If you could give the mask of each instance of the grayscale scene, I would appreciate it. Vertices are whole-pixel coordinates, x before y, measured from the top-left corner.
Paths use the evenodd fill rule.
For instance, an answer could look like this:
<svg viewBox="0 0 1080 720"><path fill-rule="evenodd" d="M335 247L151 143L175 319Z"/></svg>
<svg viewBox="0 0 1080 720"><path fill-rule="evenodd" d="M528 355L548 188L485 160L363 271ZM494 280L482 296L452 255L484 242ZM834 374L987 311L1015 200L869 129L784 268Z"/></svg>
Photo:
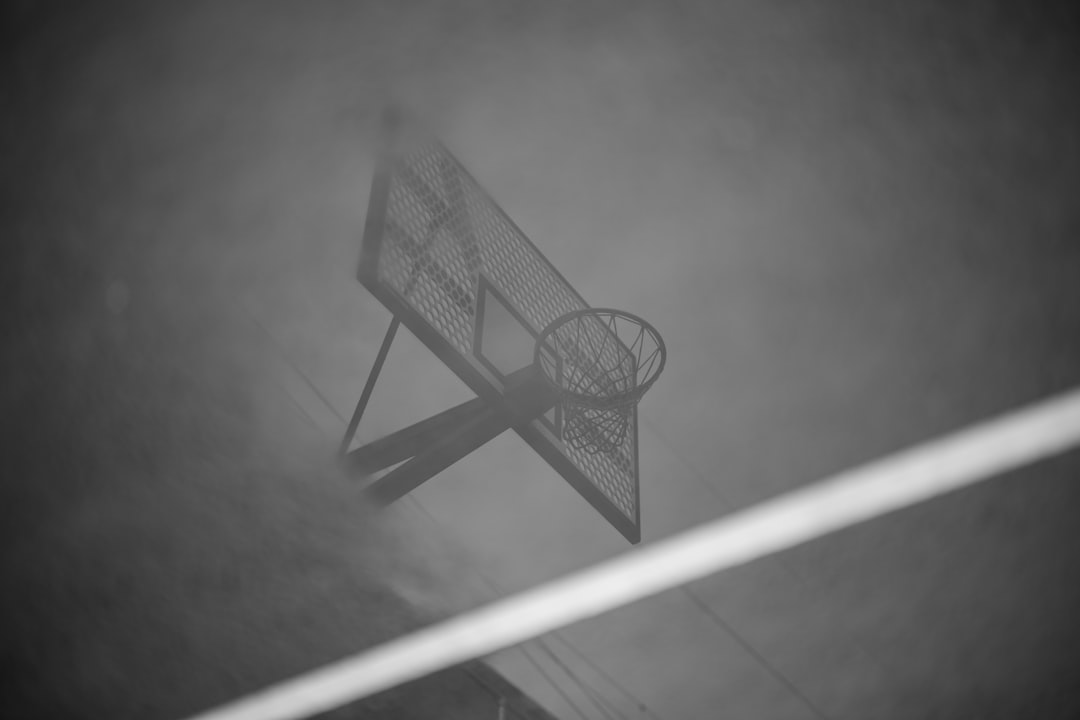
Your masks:
<svg viewBox="0 0 1080 720"><path fill-rule="evenodd" d="M22 2L3 9L2 141L4 311L2 361L2 717L47 719L852 720L1080 718L1080 102L1075 91L1080 14L1071 3L721 0L403 0L399 2Z"/></svg>

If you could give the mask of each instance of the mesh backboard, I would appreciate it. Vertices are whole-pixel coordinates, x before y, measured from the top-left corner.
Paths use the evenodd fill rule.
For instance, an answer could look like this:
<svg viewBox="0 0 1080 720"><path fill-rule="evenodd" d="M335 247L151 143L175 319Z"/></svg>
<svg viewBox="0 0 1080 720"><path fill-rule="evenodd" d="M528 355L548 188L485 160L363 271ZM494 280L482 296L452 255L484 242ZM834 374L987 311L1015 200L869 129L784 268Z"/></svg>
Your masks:
<svg viewBox="0 0 1080 720"><path fill-rule="evenodd" d="M549 323L569 312L589 307L582 298L440 142L426 139L382 161L372 185L358 279L477 394L495 404L503 402L504 376L532 362L536 339ZM640 540L636 410L623 445L612 452L593 454L567 446L562 440L561 413L553 411L516 430L520 436L634 544ZM624 362L625 348L617 343L605 344L606 364Z"/></svg>

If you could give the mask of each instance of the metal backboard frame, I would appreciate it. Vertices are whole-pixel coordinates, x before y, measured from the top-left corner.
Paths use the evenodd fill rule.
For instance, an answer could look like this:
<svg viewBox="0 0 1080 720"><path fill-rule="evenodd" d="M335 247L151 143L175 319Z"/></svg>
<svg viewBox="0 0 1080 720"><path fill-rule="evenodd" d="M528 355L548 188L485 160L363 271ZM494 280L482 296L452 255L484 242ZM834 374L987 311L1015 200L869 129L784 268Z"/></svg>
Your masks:
<svg viewBox="0 0 1080 720"><path fill-rule="evenodd" d="M506 410L504 376L482 354L484 304L495 297L535 340L546 325L568 312L590 307L452 154L437 139L413 133L407 145L400 134L389 138L373 178L357 279L483 400ZM566 446L561 439L560 416L553 412L513 429L632 544L640 541L640 498L638 476L638 422L635 408L625 444L615 452L595 455Z"/></svg>

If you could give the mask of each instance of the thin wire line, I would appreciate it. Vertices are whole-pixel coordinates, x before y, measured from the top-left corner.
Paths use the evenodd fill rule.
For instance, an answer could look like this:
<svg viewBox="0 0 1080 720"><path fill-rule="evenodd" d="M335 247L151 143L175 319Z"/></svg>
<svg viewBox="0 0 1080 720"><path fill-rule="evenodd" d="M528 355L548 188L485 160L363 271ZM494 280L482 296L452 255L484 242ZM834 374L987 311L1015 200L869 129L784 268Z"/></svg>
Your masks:
<svg viewBox="0 0 1080 720"><path fill-rule="evenodd" d="M705 616L728 635L780 684L796 697L820 720L827 720L828 716L818 707L785 675L747 640L736 631L731 624L721 618L719 614L698 597L689 587L683 586L679 588ZM690 469L700 482L711 488L711 484L689 462L682 458L650 424L644 423L656 438L661 440L670 454L676 455L686 468ZM725 505L729 506L714 488L714 495Z"/></svg>
<svg viewBox="0 0 1080 720"><path fill-rule="evenodd" d="M559 631L555 631L550 634L558 640L581 660L635 705L640 712L655 720L662 720L656 713L623 686L602 668L586 656Z"/></svg>
<svg viewBox="0 0 1080 720"><path fill-rule="evenodd" d="M778 682L796 697L820 720L828 720L828 716L817 706L788 678L771 663L744 638L738 633L711 608L699 598L686 586L681 586L680 590L685 593L704 615L739 644L742 649L750 655Z"/></svg>
<svg viewBox="0 0 1080 720"><path fill-rule="evenodd" d="M345 418L319 390L309 377L292 359L278 341L276 337L244 303L238 300L236 301L251 320L267 338L272 348L278 355L303 381L315 395L343 424L347 424Z"/></svg>
<svg viewBox="0 0 1080 720"><path fill-rule="evenodd" d="M495 688L490 687L489 683L474 672L471 668L467 667L461 668L476 682L489 692L494 698L503 700L506 706L513 715L524 720L530 719L513 706L515 705L509 701L505 694Z"/></svg>
<svg viewBox="0 0 1080 720"><path fill-rule="evenodd" d="M582 720L589 720L585 714L562 688L547 672L542 666L531 654L523 644L520 648L522 652L529 661L575 712Z"/></svg>
<svg viewBox="0 0 1080 720"><path fill-rule="evenodd" d="M675 448L672 442L650 422L642 419L641 424L663 445L670 455L674 456L692 476L714 496L729 512L737 509L712 483L708 482L704 473L687 459L685 455ZM813 594L816 589L819 594L828 597L825 588L809 581L786 562L781 555L774 555L763 560L767 562L773 562L782 568L806 591ZM884 680L889 676L883 663L862 644L849 628L843 629L849 643L874 666L880 678Z"/></svg>
<svg viewBox="0 0 1080 720"><path fill-rule="evenodd" d="M608 720L627 720L625 716L616 708L603 698L598 698L597 694L572 671L554 652L542 639L538 639L538 643L541 649L565 674L569 676L590 701L601 713ZM604 706L610 706L611 710Z"/></svg>

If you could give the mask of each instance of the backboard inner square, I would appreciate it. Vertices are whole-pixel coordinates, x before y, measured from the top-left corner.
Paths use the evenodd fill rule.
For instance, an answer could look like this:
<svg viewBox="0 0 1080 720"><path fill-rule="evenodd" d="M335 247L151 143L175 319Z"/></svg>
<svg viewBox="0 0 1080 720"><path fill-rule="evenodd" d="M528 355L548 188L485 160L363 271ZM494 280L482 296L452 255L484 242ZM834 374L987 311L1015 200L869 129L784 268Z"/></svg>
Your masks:
<svg viewBox="0 0 1080 720"><path fill-rule="evenodd" d="M533 364L537 337L528 327L520 316L508 306L506 301L491 284L481 277L478 307L477 334L475 341L475 351L480 360L502 380L521 369ZM551 432L557 436L561 435L560 425L561 413L559 407L554 407L544 415ZM557 362L556 356L548 350L548 357L551 362Z"/></svg>

